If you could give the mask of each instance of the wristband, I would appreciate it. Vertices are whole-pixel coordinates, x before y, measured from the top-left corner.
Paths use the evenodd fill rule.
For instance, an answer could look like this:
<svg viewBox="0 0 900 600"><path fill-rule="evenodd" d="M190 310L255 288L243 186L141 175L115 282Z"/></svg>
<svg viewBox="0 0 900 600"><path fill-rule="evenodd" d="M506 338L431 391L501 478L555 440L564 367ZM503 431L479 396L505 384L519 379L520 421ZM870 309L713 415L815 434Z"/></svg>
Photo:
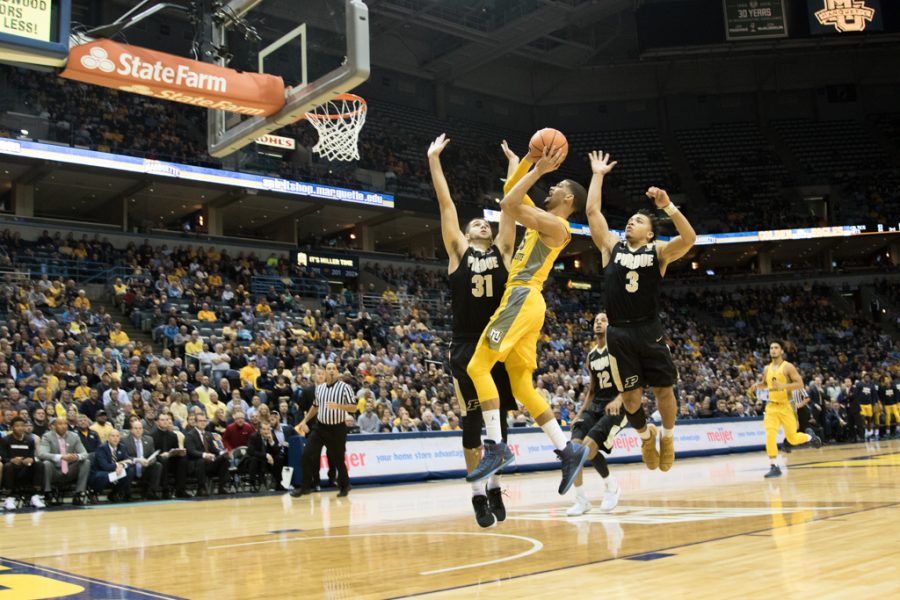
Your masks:
<svg viewBox="0 0 900 600"><path fill-rule="evenodd" d="M669 204L662 208L662 209L667 215L671 216L677 212L678 212L678 208L672 203L670 202Z"/></svg>

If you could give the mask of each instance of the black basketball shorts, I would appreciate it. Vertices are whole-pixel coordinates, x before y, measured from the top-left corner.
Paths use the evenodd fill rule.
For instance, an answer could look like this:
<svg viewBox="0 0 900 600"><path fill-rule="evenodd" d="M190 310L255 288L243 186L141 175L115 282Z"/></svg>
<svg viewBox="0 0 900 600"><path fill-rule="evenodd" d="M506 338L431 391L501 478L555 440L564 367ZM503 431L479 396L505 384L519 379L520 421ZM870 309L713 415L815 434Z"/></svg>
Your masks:
<svg viewBox="0 0 900 600"><path fill-rule="evenodd" d="M572 439L581 439L590 438L597 444L599 449L608 454L612 452L615 437L628 423L624 409L620 409L620 414L616 416L607 414L602 411L592 410L589 406L572 425L571 430Z"/></svg>
<svg viewBox="0 0 900 600"><path fill-rule="evenodd" d="M647 324L623 327L610 325L607 330L607 342L610 358L610 364L615 384L620 392L624 392L648 386L655 387L667 387L675 385L677 372L670 349L664 341L665 336L661 323L656 321Z"/></svg>
<svg viewBox="0 0 900 600"><path fill-rule="evenodd" d="M450 346L450 368L453 379L457 400L460 407L464 449L480 448L482 444L481 435L483 427L483 417L475 386L467 372L467 366L477 346L477 341L469 342L454 342ZM497 362L490 373L499 392L501 411L501 424L504 442L507 436L506 416L509 411L516 410L518 406L513 395L507 372L503 363Z"/></svg>

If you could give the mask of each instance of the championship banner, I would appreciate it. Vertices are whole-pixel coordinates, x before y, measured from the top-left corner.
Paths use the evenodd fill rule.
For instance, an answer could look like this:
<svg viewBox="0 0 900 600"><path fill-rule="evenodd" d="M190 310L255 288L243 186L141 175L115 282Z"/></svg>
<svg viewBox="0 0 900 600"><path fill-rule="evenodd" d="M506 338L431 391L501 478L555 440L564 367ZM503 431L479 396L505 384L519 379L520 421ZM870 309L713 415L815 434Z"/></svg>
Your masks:
<svg viewBox="0 0 900 600"><path fill-rule="evenodd" d="M280 77L265 74L242 72L153 50L119 43L103 39L71 48L67 65L60 76L82 82L210 109L216 109L251 116L269 116L279 111L284 105L284 83Z"/></svg>
<svg viewBox="0 0 900 600"><path fill-rule="evenodd" d="M418 433L354 435L348 437L345 461L352 483L362 483L412 481L436 478L455 478L465 475L465 465L460 432ZM691 421L678 424L675 430L676 455L681 458L693 456L712 455L764 449L766 435L760 418L716 419ZM553 447L543 430L535 428L520 429L512 427L509 431L509 446L516 458L512 466L503 469L505 473L558 469L559 463L553 452ZM635 431L629 428L622 431L615 439L613 453L607 458L611 462L633 462L641 459L641 440ZM320 462L320 477L327 479L328 463L324 450Z"/></svg>
<svg viewBox="0 0 900 600"><path fill-rule="evenodd" d="M726 30L726 40L731 41L787 37L787 24L783 0L723 0Z"/></svg>

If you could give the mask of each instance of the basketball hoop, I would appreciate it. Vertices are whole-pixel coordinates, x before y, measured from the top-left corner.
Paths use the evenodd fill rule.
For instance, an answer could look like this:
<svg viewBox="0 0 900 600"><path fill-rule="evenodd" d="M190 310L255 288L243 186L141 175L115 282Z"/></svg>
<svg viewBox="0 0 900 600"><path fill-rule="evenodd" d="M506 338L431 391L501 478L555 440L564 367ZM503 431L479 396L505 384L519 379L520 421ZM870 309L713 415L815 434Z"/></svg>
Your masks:
<svg viewBox="0 0 900 600"><path fill-rule="evenodd" d="M353 94L345 93L327 101L305 114L306 118L318 132L319 139L311 151L328 160L350 161L359 159L358 140L359 134L365 122L367 107L366 101L361 97Z"/></svg>

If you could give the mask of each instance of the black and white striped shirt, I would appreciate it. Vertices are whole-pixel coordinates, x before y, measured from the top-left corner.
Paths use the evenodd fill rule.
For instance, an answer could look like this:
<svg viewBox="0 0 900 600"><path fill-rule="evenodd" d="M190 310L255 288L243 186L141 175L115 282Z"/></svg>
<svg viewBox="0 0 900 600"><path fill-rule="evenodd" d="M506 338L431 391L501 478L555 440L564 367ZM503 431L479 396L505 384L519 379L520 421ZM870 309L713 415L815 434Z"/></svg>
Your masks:
<svg viewBox="0 0 900 600"><path fill-rule="evenodd" d="M350 405L356 405L357 401L355 395L351 386L340 380L331 385L323 383L316 386L314 405L317 407L317 419L322 423L328 425L335 425L344 423L345 418L348 413L346 411L330 409L326 406L330 403Z"/></svg>

